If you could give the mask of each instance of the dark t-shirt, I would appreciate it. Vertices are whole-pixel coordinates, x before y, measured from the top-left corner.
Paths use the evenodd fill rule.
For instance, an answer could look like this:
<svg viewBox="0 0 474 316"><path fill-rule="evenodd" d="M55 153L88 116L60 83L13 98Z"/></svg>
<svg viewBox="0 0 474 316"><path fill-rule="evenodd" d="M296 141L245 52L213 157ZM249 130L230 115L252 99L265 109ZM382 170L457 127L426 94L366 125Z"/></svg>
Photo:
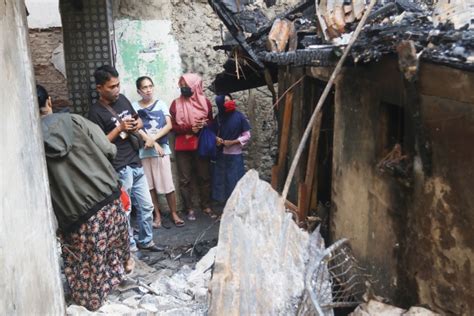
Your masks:
<svg viewBox="0 0 474 316"><path fill-rule="evenodd" d="M141 166L141 163L138 155L138 151L134 150L128 137L124 139L119 135L113 142L117 148L117 154L112 163L114 167L117 171L126 166L136 167ZM119 123L115 117L102 105L98 101L89 109L89 119L93 122L99 125L102 130L107 134L111 132ZM120 94L118 99L115 103L111 104L112 109L116 112L121 119L125 117L134 115L136 113L129 101L126 97Z"/></svg>

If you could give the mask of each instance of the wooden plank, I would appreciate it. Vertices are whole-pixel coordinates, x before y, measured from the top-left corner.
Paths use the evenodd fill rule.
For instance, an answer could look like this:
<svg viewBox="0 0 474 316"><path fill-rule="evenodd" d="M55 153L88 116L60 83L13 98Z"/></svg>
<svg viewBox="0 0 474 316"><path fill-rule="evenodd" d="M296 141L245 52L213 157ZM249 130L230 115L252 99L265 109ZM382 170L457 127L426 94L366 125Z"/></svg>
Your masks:
<svg viewBox="0 0 474 316"><path fill-rule="evenodd" d="M282 169L285 165L286 160L288 151L288 144L290 133L289 134L290 128L292 115L293 99L293 91L289 91L286 95L285 99L285 103L283 116L283 120L281 130L281 135L280 139L278 160L276 165L272 169L272 178L271 182L272 186L275 190L278 190L278 187Z"/></svg>
<svg viewBox="0 0 474 316"><path fill-rule="evenodd" d="M287 209L292 213L295 214L296 217L298 213L298 207L291 202L287 200L286 199L284 204Z"/></svg>
<svg viewBox="0 0 474 316"><path fill-rule="evenodd" d="M297 221L295 221L299 224L301 222L306 220L307 212L305 208L309 201L308 196L308 188L305 183L299 183L298 190L298 206Z"/></svg>
<svg viewBox="0 0 474 316"><path fill-rule="evenodd" d="M313 181L312 188L310 192L310 204L309 202L308 213L309 211L310 210L316 210L318 205L318 170L316 169L315 175Z"/></svg>
<svg viewBox="0 0 474 316"><path fill-rule="evenodd" d="M279 164L272 166L271 175L271 185L274 190L277 190L278 188L278 182L279 168Z"/></svg>
<svg viewBox="0 0 474 316"><path fill-rule="evenodd" d="M314 194L313 192L317 190L317 166L318 148L320 132L322 120L322 112L318 112L315 123L312 129L306 169L306 175L304 183L305 183L307 190L306 195L307 197L304 204L300 206L302 208L301 213L304 218L307 216L310 206L311 198ZM316 194L315 200L317 198L317 191Z"/></svg>
<svg viewBox="0 0 474 316"><path fill-rule="evenodd" d="M312 196L316 193L313 192L317 190L317 179L316 181L317 170L316 165L318 144L319 140L320 131L322 118L322 112L319 112L317 115L315 124L313 125L307 162L306 171L305 181L299 184L298 191L298 220L303 221L305 220L309 211L310 205L312 199L317 199L317 192L315 197Z"/></svg>

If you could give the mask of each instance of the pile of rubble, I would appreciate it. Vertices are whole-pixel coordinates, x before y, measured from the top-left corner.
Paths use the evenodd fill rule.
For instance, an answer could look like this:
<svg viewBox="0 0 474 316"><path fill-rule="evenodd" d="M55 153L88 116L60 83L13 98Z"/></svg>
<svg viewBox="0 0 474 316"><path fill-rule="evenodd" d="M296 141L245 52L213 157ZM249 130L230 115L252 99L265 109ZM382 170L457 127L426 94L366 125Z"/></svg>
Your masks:
<svg viewBox="0 0 474 316"><path fill-rule="evenodd" d="M179 264L176 260L169 259L160 261L158 270L139 260L134 271L108 298L107 302L97 312L91 312L81 306L71 305L67 308L67 315L147 315L151 314L168 315L205 315L208 309L208 285L212 272L216 250L215 246L191 269L189 265L184 265L178 268Z"/></svg>

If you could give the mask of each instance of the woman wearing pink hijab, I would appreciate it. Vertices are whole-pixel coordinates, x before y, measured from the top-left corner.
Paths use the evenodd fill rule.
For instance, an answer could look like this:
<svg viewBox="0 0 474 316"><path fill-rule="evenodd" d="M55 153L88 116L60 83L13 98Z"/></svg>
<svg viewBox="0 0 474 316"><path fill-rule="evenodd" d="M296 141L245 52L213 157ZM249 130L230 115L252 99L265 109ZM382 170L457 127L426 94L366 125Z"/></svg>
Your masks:
<svg viewBox="0 0 474 316"><path fill-rule="evenodd" d="M197 181L199 188L201 208L204 213L214 218L216 217L210 206L210 183L209 160L198 155L197 146L199 132L205 126L212 121L212 107L211 103L204 95L202 87L202 79L197 74L189 73L180 77L178 84L181 91L181 96L173 101L170 108L173 129L176 135L175 147L176 159L178 167L180 190L183 198L188 220L195 220L195 214L192 203L192 178L197 176Z"/></svg>

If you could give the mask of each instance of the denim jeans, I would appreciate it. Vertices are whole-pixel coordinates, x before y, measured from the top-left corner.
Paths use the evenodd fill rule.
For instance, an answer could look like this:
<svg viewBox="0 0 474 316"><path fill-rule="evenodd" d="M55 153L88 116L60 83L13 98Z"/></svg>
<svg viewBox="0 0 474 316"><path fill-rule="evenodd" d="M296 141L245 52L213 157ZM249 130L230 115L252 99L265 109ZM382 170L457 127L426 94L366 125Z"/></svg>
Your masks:
<svg viewBox="0 0 474 316"><path fill-rule="evenodd" d="M128 193L131 199L132 204L135 208L137 212L137 221L139 229L138 236L138 242L140 246L145 246L153 241L153 229L152 225L154 208L152 202L146 178L142 167L134 167L126 166L118 171L119 178L123 187ZM130 215L129 218L129 231L130 243L132 247L136 245L130 223Z"/></svg>
<svg viewBox="0 0 474 316"><path fill-rule="evenodd" d="M243 156L242 154L226 154L219 152L216 157L216 161L212 169L212 199L216 201L223 202L227 201L234 189L237 183L243 176L245 174Z"/></svg>

